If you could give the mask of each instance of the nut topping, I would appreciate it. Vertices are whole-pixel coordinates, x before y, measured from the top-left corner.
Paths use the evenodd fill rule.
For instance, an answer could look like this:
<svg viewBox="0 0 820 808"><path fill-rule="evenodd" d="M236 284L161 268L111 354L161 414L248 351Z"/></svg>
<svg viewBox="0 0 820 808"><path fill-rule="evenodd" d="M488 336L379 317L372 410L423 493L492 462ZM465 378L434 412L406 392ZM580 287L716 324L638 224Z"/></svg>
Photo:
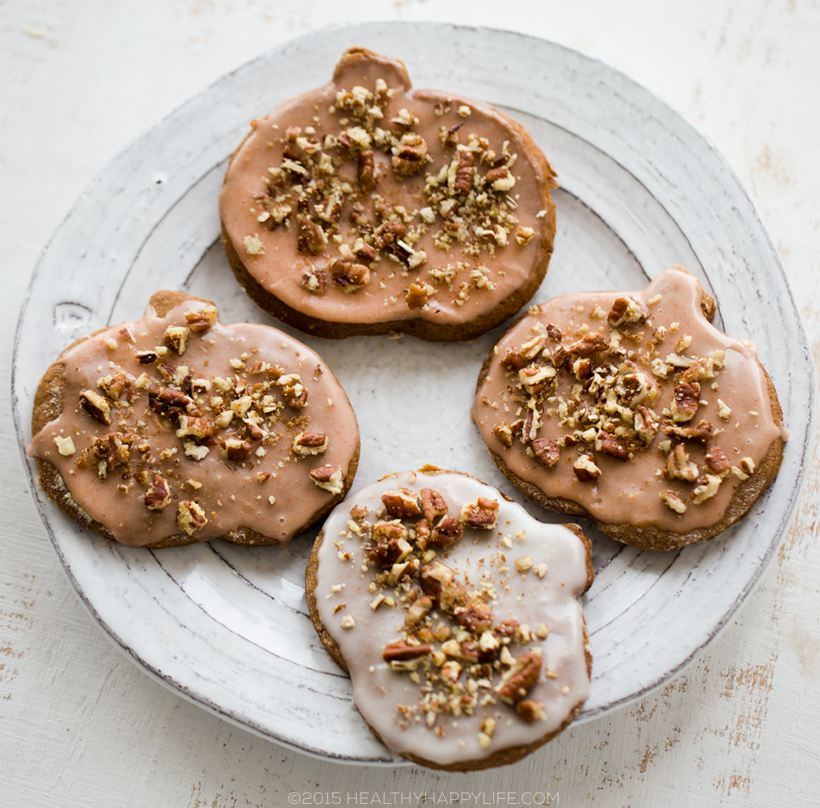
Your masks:
<svg viewBox="0 0 820 808"><path fill-rule="evenodd" d="M515 705L522 701L536 683L540 674L542 661L540 654L532 653L527 653L518 658L515 663L505 675L500 686L496 690L503 701L508 704Z"/></svg>
<svg viewBox="0 0 820 808"><path fill-rule="evenodd" d="M476 501L465 503L460 514L460 521L469 527L483 529L492 529L497 525L499 504L497 500L493 500L485 497L479 497Z"/></svg>
<svg viewBox="0 0 820 808"><path fill-rule="evenodd" d="M84 390L79 395L79 402L83 409L95 420L106 425L111 425L111 408L107 400L92 390Z"/></svg>
<svg viewBox="0 0 820 808"><path fill-rule="evenodd" d="M392 489L384 493L381 498L388 515L395 518L411 518L421 515L421 510L418 496L413 492L405 488L397 490Z"/></svg>
<svg viewBox="0 0 820 808"><path fill-rule="evenodd" d="M150 510L163 510L171 501L170 491L166 481L160 475L155 475L153 481L144 498L145 506Z"/></svg>
<svg viewBox="0 0 820 808"><path fill-rule="evenodd" d="M329 444L329 439L327 435L323 433L311 432L302 432L295 436L292 445L293 452L300 457L306 457L313 456L324 453L327 449Z"/></svg>

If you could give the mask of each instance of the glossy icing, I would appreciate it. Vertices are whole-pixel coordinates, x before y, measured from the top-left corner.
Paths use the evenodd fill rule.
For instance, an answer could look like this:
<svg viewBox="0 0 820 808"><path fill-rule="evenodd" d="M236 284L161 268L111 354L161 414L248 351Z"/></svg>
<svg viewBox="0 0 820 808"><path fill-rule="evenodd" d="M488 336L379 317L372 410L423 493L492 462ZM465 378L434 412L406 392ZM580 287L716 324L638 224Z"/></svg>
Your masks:
<svg viewBox="0 0 820 808"><path fill-rule="evenodd" d="M253 122L253 130L233 156L219 201L223 225L245 267L262 286L292 308L323 321L372 323L417 318L450 325L470 321L488 312L531 280L552 238L553 216L548 189L553 182L545 164L532 156L535 147L521 129L487 105L438 92L412 89L403 64L371 53L366 58L341 61L331 84L287 101L268 116ZM419 161L419 167L398 163L403 139L422 136L429 162ZM398 222L405 230L400 247L379 245L384 222ZM339 278L338 261L368 269L369 280L361 285ZM300 242L302 218L308 217L319 241L310 247ZM361 178L360 155L366 151L373 162L374 183ZM459 160L466 162L458 176L472 188L462 193L456 188ZM441 131L454 129L447 143ZM439 174L442 182L429 184Z"/></svg>
<svg viewBox="0 0 820 808"><path fill-rule="evenodd" d="M57 361L64 369L63 411L34 437L28 453L55 465L75 501L125 545L143 546L185 531L197 542L228 535L243 527L256 531L267 543L288 541L307 524L313 514L333 498L334 492L316 485L309 472L324 466L341 469L342 478L359 447L356 417L342 388L317 353L276 329L256 324L219 324L213 304L190 298L160 317L150 305L143 319L110 327L68 348ZM164 405L155 398L158 390L184 395L186 387L191 394L183 409L159 411ZM199 506L207 523L197 528L179 510L185 501ZM164 507L151 509L146 495L157 495L157 475L170 497ZM90 414L88 399L108 412L107 425ZM312 447L296 437L307 432L326 436ZM119 398L112 398L112 380L124 386ZM171 347L186 333L183 354Z"/></svg>
<svg viewBox="0 0 820 808"><path fill-rule="evenodd" d="M339 648L352 677L354 700L366 721L391 750L446 766L489 757L507 749L531 745L558 730L589 693L582 608L578 599L588 586L586 545L566 527L538 523L517 504L504 499L498 491L466 475L422 470L391 475L356 492L333 511L324 525L322 542L317 552L315 599L318 616ZM416 669L422 679L414 684L411 671L394 671L383 658L383 648L403 635L408 603L401 601L399 588L372 584L381 569L372 560L363 568L370 543L351 530L351 508L360 507L370 511L362 521L376 522L382 494L391 489L407 489L415 495L427 487L442 494L450 515L458 517L464 505L485 496L499 504L497 524L493 529L464 528L463 537L445 549L435 549L435 559L422 559L422 564L443 563L455 571L455 579L465 585L469 599L476 594L492 611L493 625L514 619L531 630L531 643L513 642L506 647L513 659L541 651L543 662L537 682L525 698L543 706L544 716L528 723L495 692L500 682L498 670L492 674L492 686L480 684L472 714L421 710L420 703L427 670L442 672L445 668L433 661ZM440 607L429 613L431 627L451 626L451 642L461 627ZM471 670L462 658L458 682L467 694ZM439 683L430 690L453 697L456 691ZM393 597L397 606L382 600L374 610L373 604L380 596ZM433 640L433 650L446 649L445 640ZM517 571L516 564L532 564L523 572ZM498 662L495 667L507 671L510 665ZM459 658L446 653L448 662ZM411 527L417 519L405 519Z"/></svg>
<svg viewBox="0 0 820 808"><path fill-rule="evenodd" d="M674 267L662 273L642 291L585 293L560 296L535 307L499 341L475 400L475 420L486 444L519 478L540 488L549 498L563 498L581 504L594 518L610 524L649 525L680 533L711 525L721 520L738 485L758 466L776 439L786 440L787 432L775 420L765 375L752 344L726 336L709 323L701 310L702 288L694 276ZM590 334L600 334L606 344L623 350L593 355L593 363L610 364L615 379L624 360L632 363L629 371L645 381L649 396L639 403L648 409L658 428L649 442L630 436L638 403L615 396L621 409L614 407L598 421L588 420L571 428L560 425L562 403L570 403L582 383L570 368L581 354L573 354L556 374L557 385L531 395L519 384L523 371L504 366L505 358L536 338L543 337L530 366L554 367L549 354ZM705 443L665 433L676 388L689 371L685 365L702 358L712 363L713 375L694 380L701 386L694 416L676 422L682 429L707 422L712 431ZM575 446L560 447L560 458L553 466L544 466L518 436L505 438L502 423L512 425L530 410L539 415L530 437L559 443L569 433L580 439ZM705 464L706 452L723 451L733 469L719 478L717 492L696 504L692 495L710 471ZM616 300L639 300L649 318L615 328L606 320ZM630 458L622 460L601 450L595 435L606 420L610 433L622 426ZM680 445L697 468L696 480L670 479L666 470L669 450ZM581 480L572 468L583 452L601 470L598 480ZM686 508L679 514L661 498L661 492L674 492ZM577 407L593 407L594 399L586 392L579 392ZM548 323L563 332L563 342L548 337ZM666 329L665 338L659 339L659 326Z"/></svg>

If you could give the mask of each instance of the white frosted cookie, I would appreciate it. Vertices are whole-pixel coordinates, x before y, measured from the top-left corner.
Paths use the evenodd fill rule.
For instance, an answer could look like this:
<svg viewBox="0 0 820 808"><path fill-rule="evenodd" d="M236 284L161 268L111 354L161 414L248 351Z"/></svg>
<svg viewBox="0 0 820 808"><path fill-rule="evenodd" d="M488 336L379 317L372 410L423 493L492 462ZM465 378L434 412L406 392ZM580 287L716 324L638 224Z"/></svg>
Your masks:
<svg viewBox="0 0 820 808"><path fill-rule="evenodd" d="M513 483L544 506L565 513L593 518L603 531L621 542L651 550L672 549L708 540L742 517L774 479L781 461L785 431L775 390L751 343L728 337L710 324L716 305L692 275L678 267L662 273L643 290L629 293L612 291L565 295L536 306L507 332L486 360L480 374L474 408L476 424L496 463Z"/></svg>
<svg viewBox="0 0 820 808"><path fill-rule="evenodd" d="M61 354L42 378L35 397L30 454L36 458L43 487L60 508L82 525L126 545L154 547L174 546L220 538L239 544L269 544L289 541L319 519L344 497L353 480L359 457L359 435L355 415L343 389L320 357L302 343L271 327L244 323L223 325L213 304L175 291L154 294L143 319L103 329L74 343Z"/></svg>
<svg viewBox="0 0 820 808"><path fill-rule="evenodd" d="M236 276L251 298L267 312L306 332L327 338L404 332L432 341L462 341L476 338L512 315L533 295L543 279L553 247L555 220L550 190L555 185L553 169L524 128L486 104L438 91L413 89L404 65L360 47L345 51L329 84L286 101L265 117L254 121L252 130L232 157L219 201L225 249Z"/></svg>
<svg viewBox="0 0 820 808"><path fill-rule="evenodd" d="M355 705L375 735L394 753L433 768L457 771L487 768L516 761L556 735L576 717L589 693L590 653L580 598L593 580L589 542L576 527L540 523L497 490L468 475L428 467L392 475L358 490L330 514L312 552L306 575L308 603L313 623L330 655L351 674Z"/></svg>

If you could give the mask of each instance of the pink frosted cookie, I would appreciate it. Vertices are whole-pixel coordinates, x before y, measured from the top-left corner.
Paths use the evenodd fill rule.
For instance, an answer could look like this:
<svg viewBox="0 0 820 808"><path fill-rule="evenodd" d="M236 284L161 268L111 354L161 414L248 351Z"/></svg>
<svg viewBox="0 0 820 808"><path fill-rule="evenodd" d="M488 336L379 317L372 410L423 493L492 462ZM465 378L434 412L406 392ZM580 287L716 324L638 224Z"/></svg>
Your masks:
<svg viewBox="0 0 820 808"><path fill-rule="evenodd" d="M267 312L306 332L327 338L405 332L433 342L473 340L515 313L534 293L545 276L555 233L554 209L550 193L555 173L525 129L488 105L437 91L413 89L403 64L359 47L345 51L329 85L284 102L268 116L253 122L253 128L232 157L220 199L223 240L231 266L250 297Z"/></svg>
<svg viewBox="0 0 820 808"><path fill-rule="evenodd" d="M37 459L41 485L60 508L82 525L122 544L155 548L220 539L251 545L285 542L304 531L343 498L354 477L359 455L359 435L355 415L341 386L321 359L309 348L272 327L247 324L221 325L214 304L176 292L158 292L152 297L144 319L103 329L73 344L61 354L42 379L35 396L30 453Z"/></svg>
<svg viewBox="0 0 820 808"><path fill-rule="evenodd" d="M456 771L480 769L514 762L554 737L576 717L588 695L591 657L580 599L593 580L589 542L576 527L540 523L498 491L468 475L426 467L418 471L390 475L357 491L330 514L316 543L307 568L306 587L312 622L329 654L351 675L355 705L375 735L393 752L428 767Z"/></svg>
<svg viewBox="0 0 820 808"><path fill-rule="evenodd" d="M605 533L624 543L651 550L671 549L710 539L743 516L778 474L785 436L776 392L751 343L732 339L710 325L715 304L692 275L677 267L662 273L640 292L601 292L560 296L535 307L509 330L487 358L480 374L475 402L476 424L496 463L513 483L544 506L564 513L592 518Z"/></svg>

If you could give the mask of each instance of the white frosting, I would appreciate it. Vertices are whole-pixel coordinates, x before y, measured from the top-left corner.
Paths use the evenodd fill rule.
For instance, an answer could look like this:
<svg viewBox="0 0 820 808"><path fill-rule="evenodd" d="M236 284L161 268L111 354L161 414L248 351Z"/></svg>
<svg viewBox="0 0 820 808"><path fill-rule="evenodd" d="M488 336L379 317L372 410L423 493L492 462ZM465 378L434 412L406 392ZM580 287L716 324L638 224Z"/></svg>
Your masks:
<svg viewBox="0 0 820 808"><path fill-rule="evenodd" d="M337 642L351 674L355 702L363 717L391 750L446 766L485 758L509 748L531 745L560 729L575 708L589 696L589 681L585 652L584 618L578 598L588 588L587 549L577 535L563 526L539 523L517 504L504 499L499 492L466 475L447 472L418 471L391 475L358 491L333 511L325 524L318 559L315 593L317 614L331 636ZM439 550L435 558L455 570L457 579L471 592L482 592L482 573L492 580L494 597L487 598L493 613L493 625L513 618L530 629L533 642L507 646L513 658L541 648L543 664L538 682L525 697L544 705L545 718L527 723L490 688L479 687L479 700L491 693L494 702L476 707L471 715L437 714L434 726L429 728L419 709L420 686L412 681L410 673L393 671L381 656L384 646L400 637L406 610L381 603L375 610L370 605L379 592L367 587L381 570L372 564L363 569L368 546L347 527L353 505L370 509L366 521L375 522L382 506L381 495L387 490L400 488L418 492L427 487L439 492L447 502L449 514L458 517L463 505L483 496L500 502L499 519L493 531L465 528L462 538L445 550ZM496 722L488 743L478 735L487 718ZM459 626L436 608L433 623L443 622L457 630ZM530 556L533 566L522 574L516 570L515 561ZM535 638L538 625L550 628L546 639ZM410 720L404 720L398 705L411 706ZM396 593L386 585L379 590L387 597ZM493 675L493 686L499 685L500 675ZM441 642L432 642L434 649L440 649ZM467 670L460 675L464 684Z"/></svg>

